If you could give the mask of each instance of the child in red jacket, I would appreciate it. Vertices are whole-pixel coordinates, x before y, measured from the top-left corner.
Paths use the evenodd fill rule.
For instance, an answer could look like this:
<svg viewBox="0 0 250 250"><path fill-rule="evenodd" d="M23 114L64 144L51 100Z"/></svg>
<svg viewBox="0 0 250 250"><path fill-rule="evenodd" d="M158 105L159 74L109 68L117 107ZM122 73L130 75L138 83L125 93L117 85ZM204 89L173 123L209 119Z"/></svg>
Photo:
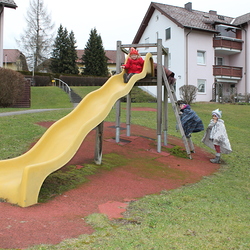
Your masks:
<svg viewBox="0 0 250 250"><path fill-rule="evenodd" d="M133 48L131 48L130 51L129 56L127 60L126 64L122 65L121 67L122 69L126 69L126 73L124 75L124 81L126 84L129 80L134 74L141 73L143 68L144 62L144 61L140 56L137 50Z"/></svg>

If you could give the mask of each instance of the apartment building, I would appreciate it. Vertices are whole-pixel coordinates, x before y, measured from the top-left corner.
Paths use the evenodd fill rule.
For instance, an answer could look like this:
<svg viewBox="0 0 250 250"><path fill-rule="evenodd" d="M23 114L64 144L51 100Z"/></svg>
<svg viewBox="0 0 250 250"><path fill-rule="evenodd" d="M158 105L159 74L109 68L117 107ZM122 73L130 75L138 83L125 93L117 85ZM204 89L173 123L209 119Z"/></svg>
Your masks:
<svg viewBox="0 0 250 250"><path fill-rule="evenodd" d="M250 46L249 31L250 13L235 18L222 15L213 10L206 12L193 10L191 1L181 7L152 2L149 7L133 40L132 44L154 43L160 38L164 47L168 48L169 52L168 61L168 68L175 73L177 79L176 90L177 95L179 98L179 88L184 85L195 85L198 89L196 100L197 102L206 101L214 101L229 102L237 100L244 100L245 96L250 94L250 79L249 75L250 69ZM145 53L149 48L139 49ZM155 91L152 86L151 92Z"/></svg>

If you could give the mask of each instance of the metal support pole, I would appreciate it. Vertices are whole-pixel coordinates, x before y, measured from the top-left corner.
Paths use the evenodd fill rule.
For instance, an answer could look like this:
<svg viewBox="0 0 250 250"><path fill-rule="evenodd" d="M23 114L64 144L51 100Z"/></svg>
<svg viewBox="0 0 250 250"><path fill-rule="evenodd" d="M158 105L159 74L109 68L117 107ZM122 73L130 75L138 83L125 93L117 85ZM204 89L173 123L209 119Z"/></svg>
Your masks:
<svg viewBox="0 0 250 250"><path fill-rule="evenodd" d="M4 20L4 4L1 4L0 7L0 67L3 67L3 36Z"/></svg>
<svg viewBox="0 0 250 250"><path fill-rule="evenodd" d="M96 138L95 153L94 160L97 165L100 165L102 162L102 149L103 133L103 123L105 122L101 122L96 128Z"/></svg>
<svg viewBox="0 0 250 250"><path fill-rule="evenodd" d="M168 143L168 91L165 84L164 85L164 109L163 118L164 116L163 125L163 129L164 143L165 147ZM165 68L168 68L168 49L164 49L164 64Z"/></svg>
<svg viewBox="0 0 250 250"><path fill-rule="evenodd" d="M157 39L157 152L161 153L161 136L162 118L162 39Z"/></svg>
<svg viewBox="0 0 250 250"><path fill-rule="evenodd" d="M126 113L126 118L127 132L127 136L130 136L130 132L131 116L131 92L129 92L127 96L127 100Z"/></svg>
<svg viewBox="0 0 250 250"><path fill-rule="evenodd" d="M168 142L167 134L168 130L168 92L166 87L164 85L164 107L163 118L164 116L163 125L163 131L164 141L164 145L166 146Z"/></svg>
<svg viewBox="0 0 250 250"><path fill-rule="evenodd" d="M117 143L120 142L120 123L121 107L121 102L119 98L116 103L116 141ZM122 54L121 47L121 41L117 41L117 45L116 62L116 74L119 74L121 70L120 65L121 67L121 52Z"/></svg>
<svg viewBox="0 0 250 250"><path fill-rule="evenodd" d="M121 100L119 100L121 99L117 100L116 105L116 141L117 143L120 142L120 122L121 106Z"/></svg>

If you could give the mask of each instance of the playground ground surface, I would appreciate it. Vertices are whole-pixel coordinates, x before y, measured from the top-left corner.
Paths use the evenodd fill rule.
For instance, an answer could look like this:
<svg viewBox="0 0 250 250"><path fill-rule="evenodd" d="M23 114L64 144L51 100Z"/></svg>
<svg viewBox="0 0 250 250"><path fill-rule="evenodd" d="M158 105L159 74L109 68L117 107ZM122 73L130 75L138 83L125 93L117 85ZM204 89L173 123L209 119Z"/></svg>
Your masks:
<svg viewBox="0 0 250 250"><path fill-rule="evenodd" d="M115 153L128 160L126 164L111 170L102 170L95 174L88 177L88 182L75 189L64 193L47 202L34 205L26 208L22 208L8 203L0 202L0 248L24 249L39 244L57 244L65 239L77 237L82 234L91 234L95 230L85 222L84 218L90 214L95 213L102 213L107 215L109 219L113 220L122 217L122 213L125 212L130 201L134 201L146 195L159 193L163 190L168 190L175 189L188 184L198 182L204 176L210 175L218 169L220 165L210 163L211 154L200 148L196 148L196 153L192 154L193 159L176 157L165 150L158 154L156 150L156 131L148 128L136 125L131 125L131 136L127 138L125 129L126 125L122 124L120 144L115 142L115 123L104 122L104 129L103 154ZM95 131L93 130L87 136L76 154L68 164L74 165L78 168L84 167L84 163L88 163L93 162L94 157L95 139ZM179 146L184 147L182 142L179 138L168 136L168 148ZM42 126L48 127L53 123L49 122L38 123Z"/></svg>

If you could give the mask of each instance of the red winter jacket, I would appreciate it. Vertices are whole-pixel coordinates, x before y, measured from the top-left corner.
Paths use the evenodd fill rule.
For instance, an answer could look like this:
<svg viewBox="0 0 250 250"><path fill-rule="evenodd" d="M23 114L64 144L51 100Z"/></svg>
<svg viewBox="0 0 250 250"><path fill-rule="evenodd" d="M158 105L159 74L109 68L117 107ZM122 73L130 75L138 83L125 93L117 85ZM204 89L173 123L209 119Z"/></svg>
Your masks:
<svg viewBox="0 0 250 250"><path fill-rule="evenodd" d="M128 75L130 73L141 73L143 68L144 62L144 60L140 57L134 60L130 58L128 58L127 63L123 65L127 71Z"/></svg>

